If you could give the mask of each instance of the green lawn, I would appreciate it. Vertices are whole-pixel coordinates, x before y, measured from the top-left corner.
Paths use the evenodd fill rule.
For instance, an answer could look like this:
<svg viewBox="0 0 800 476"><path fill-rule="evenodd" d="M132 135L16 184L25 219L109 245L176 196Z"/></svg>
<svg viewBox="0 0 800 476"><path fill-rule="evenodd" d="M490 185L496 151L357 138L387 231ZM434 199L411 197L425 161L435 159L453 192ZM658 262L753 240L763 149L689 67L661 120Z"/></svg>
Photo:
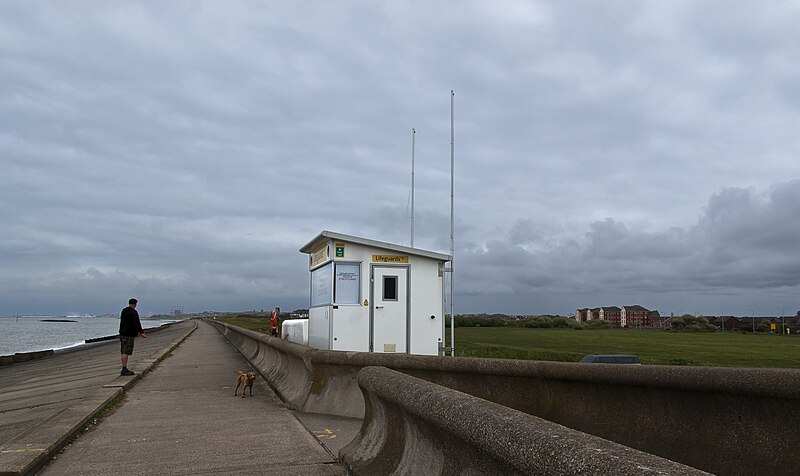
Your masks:
<svg viewBox="0 0 800 476"><path fill-rule="evenodd" d="M265 334L269 334L270 319L270 315L263 315L261 316L230 316L218 317L217 320L233 325Z"/></svg>
<svg viewBox="0 0 800 476"><path fill-rule="evenodd" d="M699 365L741 367L800 368L800 337L786 337L764 334L756 335L733 333L697 333L656 330L608 329L601 330L539 329L500 327L456 327L456 354L462 356L562 361L577 361L585 354L636 354L644 364ZM234 316L217 318L225 322L264 333L269 332L269 317L265 315L254 317ZM447 327L446 337L449 342L450 331Z"/></svg>
<svg viewBox="0 0 800 476"><path fill-rule="evenodd" d="M577 361L585 354L636 354L643 364L659 364L746 367L800 368L800 338L775 335L747 335L736 333L696 333L655 330L612 329L600 330L501 328L456 327L456 354L460 356L489 357L540 360ZM448 342L450 328L446 333Z"/></svg>

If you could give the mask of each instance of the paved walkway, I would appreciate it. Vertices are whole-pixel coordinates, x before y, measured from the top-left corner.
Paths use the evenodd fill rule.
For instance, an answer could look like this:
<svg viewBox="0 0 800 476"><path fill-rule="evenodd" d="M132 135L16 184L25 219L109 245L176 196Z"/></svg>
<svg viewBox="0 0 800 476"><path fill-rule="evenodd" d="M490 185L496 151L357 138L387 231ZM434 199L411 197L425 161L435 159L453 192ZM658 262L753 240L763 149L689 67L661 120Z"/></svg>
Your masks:
<svg viewBox="0 0 800 476"><path fill-rule="evenodd" d="M217 331L207 324L199 323L198 329L172 353L125 394L124 401L98 425L71 445L39 474L46 475L82 475L115 474L138 475L255 474L306 475L345 474L336 460L292 414L260 378L253 387L253 397L233 397L236 370L249 370L249 364Z"/></svg>
<svg viewBox="0 0 800 476"><path fill-rule="evenodd" d="M95 413L141 377L141 372L150 367L198 325L193 321L187 321L153 330L148 339L138 339L128 367L140 373L135 377L120 377L119 343L116 339L66 351L60 351L51 357L0 367L0 474L26 474L38 467Z"/></svg>

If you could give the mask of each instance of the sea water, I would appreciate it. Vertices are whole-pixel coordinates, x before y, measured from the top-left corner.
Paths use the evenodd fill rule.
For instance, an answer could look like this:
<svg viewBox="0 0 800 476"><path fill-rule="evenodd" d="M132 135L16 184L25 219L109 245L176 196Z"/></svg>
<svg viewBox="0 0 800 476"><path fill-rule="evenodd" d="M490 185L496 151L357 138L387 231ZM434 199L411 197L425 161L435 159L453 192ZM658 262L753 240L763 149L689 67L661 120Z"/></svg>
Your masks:
<svg viewBox="0 0 800 476"><path fill-rule="evenodd" d="M11 355L18 352L28 352L52 349L56 350L71 347L82 344L88 339L117 335L119 328L119 317L85 317L41 316L27 317L0 317L0 356ZM162 320L140 319L144 328L158 327L175 320ZM51 322L56 320L69 322Z"/></svg>

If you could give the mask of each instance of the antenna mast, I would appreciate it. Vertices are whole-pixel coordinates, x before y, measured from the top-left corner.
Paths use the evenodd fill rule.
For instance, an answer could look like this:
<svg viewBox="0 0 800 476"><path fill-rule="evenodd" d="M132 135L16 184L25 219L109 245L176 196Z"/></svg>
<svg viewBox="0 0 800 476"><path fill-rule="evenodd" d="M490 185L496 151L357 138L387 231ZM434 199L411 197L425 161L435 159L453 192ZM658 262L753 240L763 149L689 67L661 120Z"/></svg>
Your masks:
<svg viewBox="0 0 800 476"><path fill-rule="evenodd" d="M450 243L451 241L450 252L451 257L450 266L450 304L451 326L451 333L450 344L451 356L455 356L454 330L455 326L454 293L454 91L451 89L451 139L450 143L451 155L451 176L450 213L451 217L450 230Z"/></svg>
<svg viewBox="0 0 800 476"><path fill-rule="evenodd" d="M415 130L416 129L412 128L412 158L411 181L411 234L410 245L412 249L414 246L415 224L415 218L414 214L415 208L414 195L415 183L414 185L415 149Z"/></svg>

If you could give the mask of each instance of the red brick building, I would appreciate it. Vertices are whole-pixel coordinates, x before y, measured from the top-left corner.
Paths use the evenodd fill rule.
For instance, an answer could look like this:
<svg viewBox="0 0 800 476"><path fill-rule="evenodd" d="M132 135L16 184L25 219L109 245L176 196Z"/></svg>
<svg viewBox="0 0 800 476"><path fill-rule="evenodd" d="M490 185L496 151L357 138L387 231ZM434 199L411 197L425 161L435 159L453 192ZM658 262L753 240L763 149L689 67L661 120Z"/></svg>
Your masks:
<svg viewBox="0 0 800 476"><path fill-rule="evenodd" d="M622 327L631 327L650 326L650 321L648 315L651 311L639 305L634 305L630 306L623 306L621 312Z"/></svg>
<svg viewBox="0 0 800 476"><path fill-rule="evenodd" d="M660 314L658 310L648 311L647 318L647 327L661 327L661 318Z"/></svg>
<svg viewBox="0 0 800 476"><path fill-rule="evenodd" d="M614 306L607 307L600 307L599 317L601 320L605 320L611 322L612 326L617 328L621 326L621 308Z"/></svg>
<svg viewBox="0 0 800 476"><path fill-rule="evenodd" d="M577 322L586 322L587 320L587 314L588 308L584 308L582 309L578 309L575 314L575 318Z"/></svg>
<svg viewBox="0 0 800 476"><path fill-rule="evenodd" d="M577 309L575 315L576 322L585 322L593 320L602 320L610 322L614 328L627 327L660 327L660 313L656 310L649 310L639 305L618 307L616 306L610 306L594 308L587 308Z"/></svg>

